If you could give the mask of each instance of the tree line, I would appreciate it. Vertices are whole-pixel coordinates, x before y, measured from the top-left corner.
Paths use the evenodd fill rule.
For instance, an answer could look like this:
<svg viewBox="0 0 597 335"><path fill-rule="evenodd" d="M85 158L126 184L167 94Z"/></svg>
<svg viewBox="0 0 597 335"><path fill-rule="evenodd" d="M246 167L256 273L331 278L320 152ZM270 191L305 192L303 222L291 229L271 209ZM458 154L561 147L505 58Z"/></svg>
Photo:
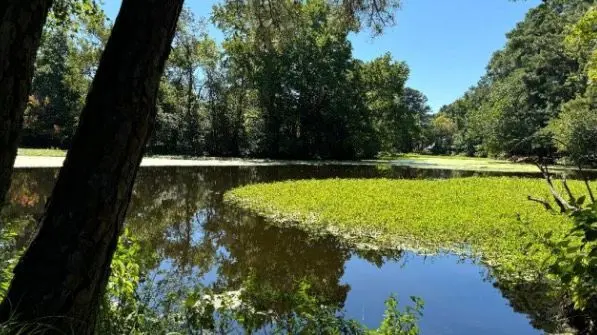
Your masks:
<svg viewBox="0 0 597 335"><path fill-rule="evenodd" d="M157 114L155 130L148 144L148 152L162 154L291 158L330 158L347 159L373 157L379 152L411 152L424 146L430 111L425 94L404 86L409 74L408 66L387 54L367 62L354 59L348 34L359 29L357 22L346 19L342 8L321 0L313 0L303 4L278 7L274 16L245 2L229 1L216 6L210 19L225 35L221 45L208 35L206 19L197 19L188 8L182 12L157 95ZM70 16L70 25L61 24L58 18L51 16L45 28L38 55L32 89L25 115L23 145L31 147L70 147L90 83L111 29L111 23L100 9Z"/></svg>
<svg viewBox="0 0 597 335"><path fill-rule="evenodd" d="M595 164L597 151L597 124L596 55L597 37L595 26L597 19L597 3L593 0L546 0L528 12L525 18L507 36L507 42L504 48L494 53L481 80L461 97L449 105L443 106L432 122L442 131L439 141L435 142L434 151L438 153L453 153L483 156L544 156L567 157L577 161Z"/></svg>

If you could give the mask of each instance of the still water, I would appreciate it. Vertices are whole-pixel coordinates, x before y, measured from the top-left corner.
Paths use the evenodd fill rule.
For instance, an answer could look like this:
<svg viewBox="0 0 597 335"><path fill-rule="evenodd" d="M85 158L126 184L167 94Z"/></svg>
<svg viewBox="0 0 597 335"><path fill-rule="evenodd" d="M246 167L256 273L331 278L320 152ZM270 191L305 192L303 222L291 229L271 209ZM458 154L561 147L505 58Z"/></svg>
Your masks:
<svg viewBox="0 0 597 335"><path fill-rule="evenodd" d="M178 290L181 286L206 285L218 293L243 289L252 291L248 294L254 307L280 314L291 313L298 307L296 296L306 290L317 304L335 306L344 311L346 316L376 328L383 317L384 301L393 293L401 303L408 303L410 295L424 299L425 306L420 324L421 334L540 334L554 327L549 301L544 301L540 288L496 282L486 268L474 261L447 254L426 256L404 251L358 251L332 237L313 237L293 228L277 228L269 225L260 218L228 208L222 202L223 193L234 187L250 183L309 178L450 178L489 174L460 171L436 170L420 170L401 167L350 166L326 166L144 168L140 170L126 222L129 231L138 238L143 251L153 255L143 265L147 278L167 278L170 282L169 290ZM57 169L21 169L16 171L9 197L10 203L3 215L7 220L31 222L40 214L53 186ZM25 246L34 228L32 224L24 224L18 244ZM153 304L157 309L166 297L163 292L152 296ZM152 290L147 284L146 292Z"/></svg>

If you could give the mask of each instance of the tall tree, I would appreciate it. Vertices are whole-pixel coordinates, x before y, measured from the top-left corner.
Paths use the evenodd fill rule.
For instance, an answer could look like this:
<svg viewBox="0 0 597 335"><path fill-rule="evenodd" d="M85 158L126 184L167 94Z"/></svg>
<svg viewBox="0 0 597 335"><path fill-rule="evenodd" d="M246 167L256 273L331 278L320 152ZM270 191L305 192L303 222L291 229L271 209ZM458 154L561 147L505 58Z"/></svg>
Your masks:
<svg viewBox="0 0 597 335"><path fill-rule="evenodd" d="M0 153L0 209L3 204L9 187L23 120L23 115L31 85L31 80L33 75L36 53L40 43L43 28L52 4L54 0L32 0L28 1L16 0L3 0L0 4L0 93Z"/></svg>
<svg viewBox="0 0 597 335"><path fill-rule="evenodd" d="M183 10L174 39L171 55L167 64L166 77L177 93L179 102L177 107L182 109L182 119L181 130L182 140L179 145L183 153L197 155L202 153L201 146L202 142L198 111L199 107L199 72L202 61L201 48L202 41L209 40L204 25L196 19L191 11L187 10Z"/></svg>
<svg viewBox="0 0 597 335"><path fill-rule="evenodd" d="M409 67L403 62L398 62L393 60L391 54L387 53L385 55L377 58L365 64L361 67L362 79L365 85L365 90L364 94L367 102L367 106L372 116L376 132L380 142L381 150L387 152L401 152L402 147L401 142L404 111L401 105L401 99L406 91L404 86L409 74Z"/></svg>
<svg viewBox="0 0 597 335"><path fill-rule="evenodd" d="M398 136L397 148L399 152L410 152L416 149L420 149L423 136L423 127L426 123L427 119L431 113L431 108L428 104L428 99L423 93L410 87L406 87L399 103L400 109L400 121L398 126L399 138Z"/></svg>
<svg viewBox="0 0 597 335"><path fill-rule="evenodd" d="M93 334L98 303L107 282L111 261L131 195L132 187L145 146L154 124L157 89L174 34L178 17L182 9L183 0L124 0L88 95L72 145L39 225L36 236L14 270L14 277L6 297L0 306L0 322L10 317L22 322L43 320L53 326L52 331L81 334Z"/></svg>
<svg viewBox="0 0 597 335"><path fill-rule="evenodd" d="M370 122L360 89L358 63L353 60L348 34L358 28L353 22L346 22L342 9L324 0L313 0L291 4L281 0L272 9L256 6L260 1L235 2L230 0L215 9L213 19L224 32L226 39L224 43L225 61L229 69L229 86L236 92L241 87L255 97L254 104L245 103L247 123L238 122L238 111L221 120L228 124L246 125L246 137L255 145L249 145L255 155L283 158L351 158L362 156L363 148L369 144ZM270 16L271 10L279 14L275 18ZM231 100L229 105L239 106L238 102Z"/></svg>
<svg viewBox="0 0 597 335"><path fill-rule="evenodd" d="M582 164L597 165L597 144L595 140L597 136L597 28L597 5L594 5L574 24L569 29L569 33L565 41L566 48L569 53L576 57L584 72L580 77L587 82L586 91L562 106L562 110L558 117L550 122L549 128L556 143L556 147L576 164Z"/></svg>

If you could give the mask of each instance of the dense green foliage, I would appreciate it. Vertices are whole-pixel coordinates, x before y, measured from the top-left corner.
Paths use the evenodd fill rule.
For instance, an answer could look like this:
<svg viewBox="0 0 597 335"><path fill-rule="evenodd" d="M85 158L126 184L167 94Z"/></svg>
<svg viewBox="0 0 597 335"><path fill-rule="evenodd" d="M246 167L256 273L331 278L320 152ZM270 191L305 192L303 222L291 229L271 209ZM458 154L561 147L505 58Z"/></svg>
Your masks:
<svg viewBox="0 0 597 335"><path fill-rule="evenodd" d="M533 8L509 35L507 45L491 57L485 76L459 99L432 116L423 93L404 86L410 72L406 63L395 61L388 53L367 63L354 59L348 34L373 23L364 15L360 21L346 16L346 2L312 1L303 2L274 2L267 8L254 1L223 1L214 7L210 21L225 34L221 46L207 34L206 21L194 17L190 10L183 13L160 89L156 130L149 146L149 152L164 154L293 158L351 158L372 157L379 153L426 151L438 154L453 153L482 156L503 156L554 155L570 157L574 162L593 165L597 148L592 140L597 134L595 73L596 73L595 0L549 0ZM61 24L65 15L54 15L46 28L25 123L24 146L68 148L88 86L111 25L101 11L91 7L86 10L70 10L69 24Z"/></svg>
<svg viewBox="0 0 597 335"><path fill-rule="evenodd" d="M591 334L597 330L597 202L595 202L595 193L592 188L589 181L585 179L586 194L580 195L569 188L566 180L561 180L564 187L564 193L554 189L551 177L546 173L545 177L553 198L559 209L562 216L569 217L573 223L565 236L554 235L552 231L542 234L535 234L536 244L529 245L529 252L534 253L541 253L543 247L547 247L548 257L545 262L548 266L549 273L556 283L562 287L567 296L571 300L572 310L574 310L577 327ZM553 207L546 205L548 210L554 211ZM535 201L546 203L541 199Z"/></svg>
<svg viewBox="0 0 597 335"><path fill-rule="evenodd" d="M377 244L401 245L415 249L446 249L456 251L472 250L475 254L479 252L488 263L517 272L523 272L530 269L537 270L546 254L545 248L533 258L525 255L525 244L537 242L533 236L520 236L529 232L546 233L553 230L554 236L563 236L571 224L567 218L546 212L541 206L527 200L526 195L549 195L543 181L534 179L502 178L467 178L444 180L394 180L384 179L362 180L328 180L292 181L268 184L251 185L233 190L226 195L227 200L271 218L285 222L298 221L302 227L336 231L351 238L371 240ZM572 183L572 189L582 190L582 183ZM531 223L525 225L520 224L519 218Z"/></svg>
<svg viewBox="0 0 597 335"><path fill-rule="evenodd" d="M369 62L354 60L348 34L369 23L366 17L360 22L346 16L346 8L343 4L320 0L292 3L272 2L275 8L265 9L256 2L224 1L215 7L211 20L225 34L224 42L219 46L207 33L207 23L187 10L182 14L159 92L155 133L149 144L150 153L167 154L293 158L347 158L372 157L380 151L393 152L406 152L422 146L424 124L430 111L424 94L405 86L409 71L406 64L396 61L388 54ZM36 67L33 88L25 118L24 146L68 148L78 121L78 117L110 28L110 23L101 10L79 10L67 16L69 24L63 24L54 14L46 28Z"/></svg>
<svg viewBox="0 0 597 335"><path fill-rule="evenodd" d="M567 236L562 239L551 239L551 234L546 236L552 255L550 271L561 280L569 292L576 308L583 310L587 309L592 313L593 321L597 316L597 274L595 270L597 266L597 203L593 203L577 211L569 211L569 216L573 219L574 225ZM583 202L585 198L581 198L579 203Z"/></svg>
<svg viewBox="0 0 597 335"><path fill-rule="evenodd" d="M393 61L389 55L364 63L353 59L348 33L359 29L353 20L345 20L344 9L324 1L315 0L295 4L272 3L273 8L265 10L255 2L225 1L215 7L211 20L224 34L225 40L220 47L206 36L192 41L197 29L185 31L184 26L193 24L193 17L183 17L178 35L187 34L186 42L196 46L184 49L197 50L196 56L191 52L176 52L185 43L175 42L173 55L182 55L182 62L171 62L166 73L184 73L187 77L179 78L167 75L162 90L161 111L153 151L161 153L205 154L223 156L252 156L286 158L341 158L372 157L382 148L391 151L408 151L420 136L422 125L420 119L429 111L422 93L403 87L409 72L405 64ZM175 109L188 105L186 114ZM179 139L173 143L166 142L173 139ZM274 18L269 11L276 11Z"/></svg>
<svg viewBox="0 0 597 335"><path fill-rule="evenodd" d="M453 103L442 108L432 123L431 130L443 134L442 138L433 142L437 152L452 152L474 155L512 156L517 155L552 155L556 148L564 155L577 159L579 155L595 154L595 137L597 124L595 120L595 91L591 87L593 83L590 78L592 59L596 50L594 0L576 0L570 1L548 0L531 10L523 21L507 35L508 39L506 46L494 54L487 68L487 74L462 97Z"/></svg>
<svg viewBox="0 0 597 335"><path fill-rule="evenodd" d="M32 90L24 117L24 125L22 145L37 147L68 147L77 125L79 114L83 106L85 97L98 63L101 52L109 34L109 25L103 12L98 9L87 8L86 1L80 2L65 2L64 6L78 5L71 9L65 9L60 6L55 7L45 27L36 63L36 69L32 85ZM73 14L64 14L64 10Z"/></svg>

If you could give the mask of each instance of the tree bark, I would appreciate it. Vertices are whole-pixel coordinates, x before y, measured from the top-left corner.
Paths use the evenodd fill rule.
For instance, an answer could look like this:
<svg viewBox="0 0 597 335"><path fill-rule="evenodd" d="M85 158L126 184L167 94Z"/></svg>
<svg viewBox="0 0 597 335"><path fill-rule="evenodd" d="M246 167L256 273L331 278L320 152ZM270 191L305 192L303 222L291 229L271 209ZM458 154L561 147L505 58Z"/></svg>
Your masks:
<svg viewBox="0 0 597 335"><path fill-rule="evenodd" d="M53 327L51 333L90 334L94 332L97 309L110 273L110 265L131 195L133 183L147 142L155 122L156 112L155 106L159 82L170 48L183 0L124 0L88 95L73 142L40 222L36 235L14 270L14 277L6 297L0 306L0 321L10 318L19 322L42 322Z"/></svg>
<svg viewBox="0 0 597 335"><path fill-rule="evenodd" d="M36 55L40 43L43 27L47 18L53 0L1 0L0 5L0 209L3 205L10 183L19 139L22 128L23 116L31 86Z"/></svg>

